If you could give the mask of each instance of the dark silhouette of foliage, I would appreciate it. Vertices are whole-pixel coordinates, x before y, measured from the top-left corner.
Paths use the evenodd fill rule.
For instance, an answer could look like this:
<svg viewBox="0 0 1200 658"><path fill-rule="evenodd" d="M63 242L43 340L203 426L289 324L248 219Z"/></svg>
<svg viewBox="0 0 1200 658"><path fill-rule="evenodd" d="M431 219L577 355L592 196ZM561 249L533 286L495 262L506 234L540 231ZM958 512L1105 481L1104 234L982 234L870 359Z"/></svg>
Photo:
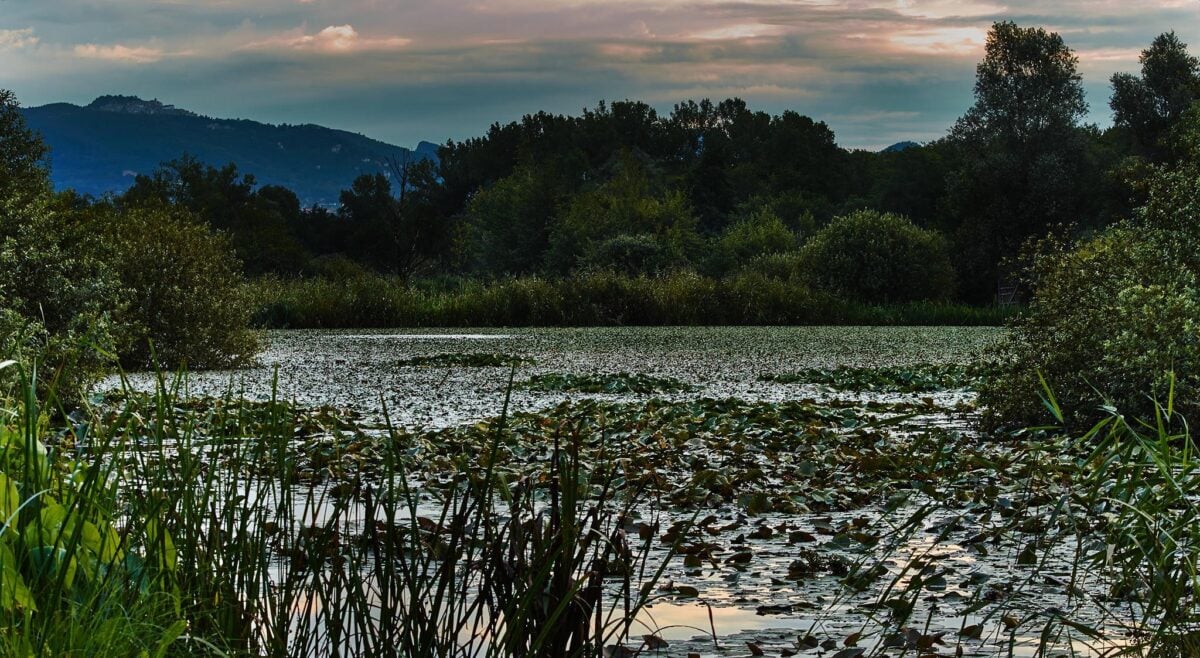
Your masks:
<svg viewBox="0 0 1200 658"><path fill-rule="evenodd" d="M948 178L946 205L954 220L959 272L967 300L984 303L992 298L1005 259L1014 257L1026 240L1053 225L1074 222L1095 215L1093 190L1081 185L1100 176L1087 156L1088 133L1077 125L1087 110L1076 58L1059 35L1037 28L1022 28L1010 22L995 23L987 38L985 59L978 65L974 105L959 119L948 137L957 150L957 167Z"/></svg>
<svg viewBox="0 0 1200 658"><path fill-rule="evenodd" d="M917 227L904 217L875 211L860 211L835 219L807 242L800 254L800 266L804 277L813 287L853 300L869 303L895 303L945 299L952 296L955 286L954 273L945 239L938 233Z"/></svg>
<svg viewBox="0 0 1200 658"><path fill-rule="evenodd" d="M1200 96L1200 60L1188 53L1187 47L1173 31L1159 35L1140 55L1141 77L1126 73L1115 73L1111 79L1113 93L1110 102L1115 126L1126 129L1132 134L1138 153L1153 160L1160 160L1169 150L1163 139L1169 130Z"/></svg>
<svg viewBox="0 0 1200 658"><path fill-rule="evenodd" d="M137 176L134 185L121 197L121 204L128 208L160 208L175 206L183 208L199 217L214 229L228 233L247 274L256 275L270 272L294 276L302 271L309 257L295 233L295 225L288 222L287 212L291 199L280 193L280 188L270 187L257 190L254 175L240 173L237 166L232 163L216 168L186 154L179 159L164 164L152 174Z"/></svg>
<svg viewBox="0 0 1200 658"><path fill-rule="evenodd" d="M993 25L977 72L974 101L946 137L927 144L902 142L879 152L843 150L827 124L788 110L772 116L737 98L686 100L664 113L636 99L599 103L572 116L538 111L506 124L494 124L480 137L446 143L433 154L426 143L417 154L401 149L371 160L331 204L306 207L295 191L277 184L263 186L233 163L208 163L186 155L140 177L117 201L123 209L183 210L225 235L248 276L318 276L340 281L380 274L418 289L444 281L500 281L513 277L539 280L602 273L639 277L690 271L718 281L740 279L737 287L753 297L752 278L786 270L789 282L799 276L799 257L789 256L837 218L866 210L906 217L913 227L946 236L958 284L933 296L980 304L993 303L998 283L1013 278L1022 246L1053 227L1070 226L1092 233L1128 215L1152 196L1158 162L1177 162L1199 138L1185 119L1197 96L1197 61L1173 33L1162 34L1142 53L1140 77L1122 73L1113 78L1114 127L1105 131L1081 124L1086 110L1076 56L1058 34L1002 21ZM3 125L9 136L0 186L27 191L29 199L45 198L44 149L28 129L15 129L10 115ZM158 107L156 122L198 119L186 112ZM146 104L135 98L108 98L106 105ZM864 299L891 300L894 293L860 292ZM86 208L86 197L58 202ZM899 250L889 256L899 261L915 256Z"/></svg>

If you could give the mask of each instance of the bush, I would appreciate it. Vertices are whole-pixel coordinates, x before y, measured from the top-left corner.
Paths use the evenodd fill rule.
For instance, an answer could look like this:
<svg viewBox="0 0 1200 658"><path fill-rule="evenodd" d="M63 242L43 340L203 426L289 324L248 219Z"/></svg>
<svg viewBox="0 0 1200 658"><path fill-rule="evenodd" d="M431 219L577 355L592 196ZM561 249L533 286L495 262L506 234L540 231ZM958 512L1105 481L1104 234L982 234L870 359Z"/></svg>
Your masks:
<svg viewBox="0 0 1200 658"><path fill-rule="evenodd" d="M1195 417L1200 401L1200 233L1200 150L1194 145L1182 149L1190 158L1174 168L1153 170L1146 182L1147 201L1130 219L1073 248L1050 240L1043 241L1030 271L1035 295L1026 313L1016 319L1006 337L990 357L997 374L981 388L985 427L994 428L1047 421L1040 410L1041 373L1073 424L1089 424L1108 415L1107 406L1131 417L1154 417L1154 400L1166 400L1173 380L1175 405L1183 414ZM1180 127L1179 135L1200 124L1200 114L1192 113Z"/></svg>
<svg viewBox="0 0 1200 658"><path fill-rule="evenodd" d="M990 358L997 374L980 389L986 428L1035 424L1050 419L1040 411L1041 374L1073 424L1089 424L1105 417L1107 405L1133 417L1154 417L1154 399L1166 400L1173 371L1176 407L1194 418L1200 392L1200 253L1196 246L1200 233L1200 204L1196 204L1196 171L1159 172L1150 188L1151 199L1132 221L1124 222L1071 249L1046 241L1032 269L1035 294L1027 311L1017 318Z"/></svg>
<svg viewBox="0 0 1200 658"><path fill-rule="evenodd" d="M596 243L587 248L580 260L580 269L586 271L609 271L634 276L641 274L654 274L668 269L671 264L665 248L655 236L642 234L637 235L624 234Z"/></svg>
<svg viewBox="0 0 1200 658"><path fill-rule="evenodd" d="M757 210L745 218L729 226L717 241L707 264L709 271L718 276L760 257L794 251L798 246L798 238L773 211L765 207Z"/></svg>
<svg viewBox="0 0 1200 658"><path fill-rule="evenodd" d="M834 218L830 224L817 232L800 252L804 274L813 287L865 303L889 303L946 299L952 296L955 287L954 274L945 240L940 234L917 227L905 218L894 214L864 210Z"/></svg>
<svg viewBox="0 0 1200 658"><path fill-rule="evenodd" d="M307 272L317 277L338 281L358 279L368 276L371 272L360 263L351 259L343 254L329 254L314 258L308 262Z"/></svg>
<svg viewBox="0 0 1200 658"><path fill-rule="evenodd" d="M44 390L55 390L61 403L69 404L78 398L84 386L102 371L111 348L108 312L117 302L117 287L106 265L89 256L85 247L89 238L66 211L74 198L54 198L44 159L46 148L37 135L28 129L11 92L0 90L0 351L0 360L15 359L28 362L35 356L41 371L37 380Z"/></svg>
<svg viewBox="0 0 1200 658"><path fill-rule="evenodd" d="M27 363L38 362L43 390L54 390L65 407L78 400L86 388L118 359L129 367L151 366L149 345L153 341L161 364L175 366L186 362L194 368L221 367L242 363L255 352L255 338L248 328L251 307L241 295L240 267L228 242L179 212L160 207L121 210L106 202L94 203L70 193L53 195L43 160L44 144L26 128L11 93L0 91L0 256L0 359L14 358Z"/></svg>
<svg viewBox="0 0 1200 658"><path fill-rule="evenodd" d="M38 380L44 391L55 390L61 403L68 406L78 400L85 386L99 376L110 362L114 349L111 313L120 305L119 287L110 267L90 253L94 238L47 193L34 199L0 199L0 310L5 338L0 359L36 360L41 371Z"/></svg>
<svg viewBox="0 0 1200 658"><path fill-rule="evenodd" d="M740 269L740 274L754 273L770 278L788 282L799 282L805 280L800 252L788 252L763 255L751 260Z"/></svg>
<svg viewBox="0 0 1200 658"><path fill-rule="evenodd" d="M993 308L983 309L939 302L920 302L901 305L879 306L848 302L807 287L803 282L747 269L721 281L684 271L657 276L630 276L609 272L593 272L562 279L520 277L487 283L474 281L449 289L422 289L398 278L374 275L361 279L344 280L263 278L247 286L256 325L275 328L322 328L500 326L738 325L841 324L866 325L958 325L993 326L1003 323L1006 312Z"/></svg>
<svg viewBox="0 0 1200 658"><path fill-rule="evenodd" d="M251 309L242 292L241 268L225 238L213 232L183 211L145 208L118 211L99 207L90 229L99 237L101 258L110 265L120 284L124 303L113 313L121 362L128 367L141 368L162 364L174 367L185 363L191 368L222 368L244 364L257 352L256 336L248 329Z"/></svg>

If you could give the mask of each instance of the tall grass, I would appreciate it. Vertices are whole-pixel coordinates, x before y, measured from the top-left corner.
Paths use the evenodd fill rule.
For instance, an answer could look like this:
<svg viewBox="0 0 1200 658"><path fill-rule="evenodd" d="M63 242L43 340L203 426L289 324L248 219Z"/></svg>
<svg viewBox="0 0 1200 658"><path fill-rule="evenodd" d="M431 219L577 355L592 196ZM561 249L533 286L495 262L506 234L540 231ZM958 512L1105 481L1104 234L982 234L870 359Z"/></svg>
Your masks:
<svg viewBox="0 0 1200 658"><path fill-rule="evenodd" d="M3 422L0 489L0 654L6 655L535 656L599 655L604 647L625 641L660 572L647 567L651 541L626 540L623 530L637 499L594 484L618 466L580 460L578 428L564 418L543 477L510 479L500 449L507 430L503 418L493 425L493 446L482 454L457 455L460 467L450 481L418 484L418 474L410 470L409 448L385 427L377 430L383 449L376 475L335 483L295 461L294 440L349 430L320 426L279 401L251 403L233 399L196 403L179 397L183 379L160 377L155 395L127 392L111 408L76 414L70 428L53 432L37 403L31 378L22 378ZM352 459L354 455L332 454L330 460Z"/></svg>
<svg viewBox="0 0 1200 658"><path fill-rule="evenodd" d="M249 294L257 310L255 321L261 326L277 328L358 328L408 326L555 326L662 325L1000 325L1012 311L938 302L923 302L884 306L858 304L813 291L800 283L749 273L721 281L686 272L654 277L596 273L566 279L518 278L493 282L465 281L446 287L413 286L394 278L366 276L341 280L314 279L286 280L268 278L249 283Z"/></svg>
<svg viewBox="0 0 1200 658"><path fill-rule="evenodd" d="M656 519L633 524L643 491L614 485L629 480L620 460L584 453L580 446L603 429L591 415L552 417L544 468L523 471L504 467L512 430L504 417L490 423L484 448L447 455L450 474L440 480L419 469L408 434L341 423L337 417L298 411L277 400L254 403L232 398L194 402L181 397L184 378L160 376L155 394L126 392L114 403L65 415L54 426L38 403L36 377L8 362L0 371L19 374L0 426L0 654L18 656L96 655L443 656L597 656L617 645L642 643L636 622L678 546L659 543ZM1015 484L986 534L1026 545L1012 560L1023 580L1010 590L980 589L968 603L959 637L978 639L982 625L1008 635L1010 654L1019 638L1036 637L1043 654L1080 638L1108 651L1140 656L1192 656L1200 652L1200 513L1195 442L1169 396L1153 418L1138 422L1116 413L1073 440L1054 428L1032 432L995 469L1009 472ZM954 523L938 522L932 542L914 541L935 519L966 515L956 492L922 487L888 501L876 547L851 568L827 613L868 588L877 593L878 628L868 630L877 647L921 649L940 638L913 611L946 586L933 554L940 543L957 542ZM1072 616L1072 606L1048 610L1023 590L1039 581L1060 546L1074 549L1067 603L1081 597L1112 614L1101 623ZM295 442L328 440L322 461L303 462ZM356 437L380 446L371 468L334 469L361 463ZM1110 587L1101 598L1074 586L1088 574L1102 574ZM966 615L989 608L977 625L967 627ZM688 537L687 523L663 536ZM1052 394L1046 408L1063 420ZM1113 622L1125 635L1112 638Z"/></svg>
<svg viewBox="0 0 1200 658"><path fill-rule="evenodd" d="M1200 655L1200 499L1200 463L1197 459L1197 445L1184 418L1175 413L1174 376L1166 400L1155 404L1154 418L1130 419L1114 408L1079 440L1091 449L1084 461L1086 504L1104 513L1103 546L1084 554L1094 567L1113 574L1109 595L1116 601L1136 601L1142 615L1131 624L1129 654L1167 657ZM1049 406L1061 423L1063 417L1052 397Z"/></svg>

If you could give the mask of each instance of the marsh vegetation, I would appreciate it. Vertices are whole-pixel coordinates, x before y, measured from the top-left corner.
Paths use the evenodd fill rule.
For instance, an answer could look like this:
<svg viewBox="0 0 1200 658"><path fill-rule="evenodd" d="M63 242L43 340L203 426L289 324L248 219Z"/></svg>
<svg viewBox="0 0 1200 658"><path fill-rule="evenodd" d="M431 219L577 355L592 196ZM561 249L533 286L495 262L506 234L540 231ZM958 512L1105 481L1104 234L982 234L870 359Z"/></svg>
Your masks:
<svg viewBox="0 0 1200 658"><path fill-rule="evenodd" d="M978 411L956 365L1001 337L994 330L853 329L577 330L443 334L276 334L266 358L288 363L305 353L315 368L350 369L352 379L414 385L476 411L434 423L394 420L386 397L361 396L335 385L306 393L327 406L286 402L311 385L310 370L290 378L270 363L252 371L116 379L67 427L39 414L29 381L25 398L10 400L8 467L16 501L10 577L17 577L7 639L38 654L71 650L226 655L428 655L838 655L958 653L975 656L1104 654L1133 647L1144 655L1189 655L1195 520L1189 501L1193 444L1171 398L1163 399L1157 423L1141 425L1114 415L1082 435L1060 430L1065 415L1051 404L1044 429L983 439L975 428ZM626 381L597 375L660 353L647 380L687 384L663 394L638 390L525 390L513 383L574 367L579 380ZM396 366L401 357L504 354L523 355L488 366ZM763 353L744 337L756 330L776 349ZM58 578L58 595L37 585Z"/></svg>
<svg viewBox="0 0 1200 658"><path fill-rule="evenodd" d="M1173 37L1156 40L1144 57L1145 75L1114 80L1118 127L1102 137L1077 123L1085 110L1075 57L1056 34L1002 22L992 27L972 106L945 141L911 157L953 162L913 207L939 207L950 228L861 207L842 179L857 158L838 150L827 127L791 113L769 118L735 101L681 105L668 121L635 102L605 107L576 119L539 115L443 150L442 170L406 167L397 199L383 175L357 180L337 213L300 210L286 192L186 159L139 179L125 196L95 200L49 189L42 143L22 125L11 94L0 94L0 647L3 655L424 656L925 656L1196 655L1200 620L1196 446L1185 419L1197 411L1200 109L1125 101L1200 96L1200 66ZM1024 277L1024 309L983 308L1000 274ZM549 142L531 135L555 135L579 147L543 160L513 160L512 140L543 156ZM595 128L630 123L638 139L593 151ZM1123 178L1098 166L1115 142L1131 154ZM342 244L354 256L306 253L301 237ZM988 324L1016 312L1008 327L751 325ZM253 332L252 318L264 325L354 329ZM1178 64L1161 90L1163 57ZM1098 209L1094 181L1114 195Z"/></svg>

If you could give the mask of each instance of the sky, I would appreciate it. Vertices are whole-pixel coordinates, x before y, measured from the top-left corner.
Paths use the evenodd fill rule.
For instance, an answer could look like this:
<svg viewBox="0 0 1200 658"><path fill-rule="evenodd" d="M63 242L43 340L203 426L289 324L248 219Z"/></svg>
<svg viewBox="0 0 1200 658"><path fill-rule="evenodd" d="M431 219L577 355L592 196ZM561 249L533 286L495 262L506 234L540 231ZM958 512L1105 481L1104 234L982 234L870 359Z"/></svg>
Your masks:
<svg viewBox="0 0 1200 658"><path fill-rule="evenodd" d="M1094 124L1110 124L1108 77L1116 71L1138 71L1138 55L1158 33L1173 29L1200 54L1200 0L994 0L0 0L0 88L11 88L25 106L62 101L83 104L109 92L154 98L210 116L280 123L317 123L404 145L480 136L493 122L507 122L537 110L574 114L602 99L641 99L666 112L681 99L742 97L754 108L776 113L790 109L828 123L844 147L876 149L903 140L926 141L940 137L971 103L974 68L981 56L987 28L997 19L1045 27L1061 34L1078 55Z"/></svg>

